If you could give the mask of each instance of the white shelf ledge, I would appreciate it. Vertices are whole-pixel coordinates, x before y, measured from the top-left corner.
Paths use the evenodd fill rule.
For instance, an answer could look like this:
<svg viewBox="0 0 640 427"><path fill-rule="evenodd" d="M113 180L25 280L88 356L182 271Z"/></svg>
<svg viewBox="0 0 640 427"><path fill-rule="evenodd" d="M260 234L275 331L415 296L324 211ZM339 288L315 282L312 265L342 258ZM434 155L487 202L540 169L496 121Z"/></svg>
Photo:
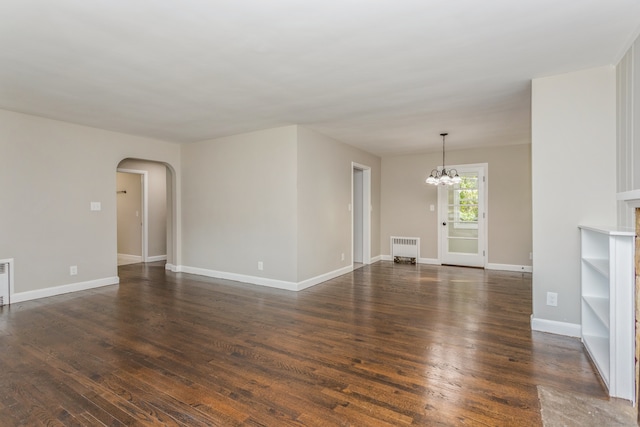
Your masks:
<svg viewBox="0 0 640 427"><path fill-rule="evenodd" d="M594 312L598 318L606 328L608 331L610 318L609 307L610 302L609 298L590 296L583 296L583 299L587 304Z"/></svg>
<svg viewBox="0 0 640 427"><path fill-rule="evenodd" d="M593 361L598 363L594 363L596 366L602 378L608 387L610 382L609 379L610 368L609 361L609 349L610 343L608 338L599 336L589 335L583 335L582 339L585 346Z"/></svg>
<svg viewBox="0 0 640 427"><path fill-rule="evenodd" d="M584 262L588 264L594 268L605 277L608 279L610 270L609 265L609 260L604 258L582 258Z"/></svg>
<svg viewBox="0 0 640 427"><path fill-rule="evenodd" d="M614 236L636 236L635 230L626 227L608 226L595 226L579 225L578 228L588 230L607 235Z"/></svg>

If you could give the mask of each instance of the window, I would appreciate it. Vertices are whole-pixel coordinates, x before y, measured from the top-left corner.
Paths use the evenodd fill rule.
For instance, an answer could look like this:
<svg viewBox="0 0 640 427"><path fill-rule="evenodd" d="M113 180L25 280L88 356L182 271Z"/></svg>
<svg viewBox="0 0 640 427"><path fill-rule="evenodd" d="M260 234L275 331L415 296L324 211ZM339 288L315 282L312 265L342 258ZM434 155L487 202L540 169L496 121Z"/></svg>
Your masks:
<svg viewBox="0 0 640 427"><path fill-rule="evenodd" d="M478 176L477 172L469 172L461 174L462 181L458 184L453 185L450 189L449 194L449 212L450 214L449 221L453 223L454 228L461 229L478 229Z"/></svg>

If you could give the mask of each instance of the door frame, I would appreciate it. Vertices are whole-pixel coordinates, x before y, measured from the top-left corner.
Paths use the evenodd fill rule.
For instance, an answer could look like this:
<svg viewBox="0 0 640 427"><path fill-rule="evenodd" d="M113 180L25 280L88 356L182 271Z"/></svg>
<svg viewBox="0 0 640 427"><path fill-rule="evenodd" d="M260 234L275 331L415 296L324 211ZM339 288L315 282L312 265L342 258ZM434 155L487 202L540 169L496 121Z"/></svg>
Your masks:
<svg viewBox="0 0 640 427"><path fill-rule="evenodd" d="M148 171L122 168L117 168L116 172L135 174L141 175L142 183L142 216L141 214L142 222L142 262L148 262Z"/></svg>
<svg viewBox="0 0 640 427"><path fill-rule="evenodd" d="M362 181L363 181L362 218L362 240L363 264L371 264L371 212L372 208L371 201L371 166L363 165L352 161L351 166L351 201L349 208L351 215L351 265L354 265L355 221L354 214L354 170L359 170L363 172Z"/></svg>
<svg viewBox="0 0 640 427"><path fill-rule="evenodd" d="M482 199L483 212L479 212L478 225L483 230L479 230L483 237L479 243L479 248L483 253L483 264L479 267L486 268L488 264L488 225L489 211L488 200L489 180L487 179L488 173L488 163L476 163L472 164L447 165L447 169L455 169L459 171L466 169L481 169L483 176L483 188L480 196ZM447 221L447 215L441 202L442 198L442 185L438 185L438 192L437 196L438 206L438 260L442 265L446 241L443 231L442 222ZM444 186L448 188L448 184ZM472 266L478 267L476 264Z"/></svg>

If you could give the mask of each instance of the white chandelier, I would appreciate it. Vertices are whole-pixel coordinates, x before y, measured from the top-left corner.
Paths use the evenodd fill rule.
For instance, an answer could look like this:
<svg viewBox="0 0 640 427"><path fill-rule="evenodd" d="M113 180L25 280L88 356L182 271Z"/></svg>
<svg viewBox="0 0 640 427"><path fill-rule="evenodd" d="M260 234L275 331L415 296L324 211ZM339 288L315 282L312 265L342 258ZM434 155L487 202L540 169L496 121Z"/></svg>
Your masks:
<svg viewBox="0 0 640 427"><path fill-rule="evenodd" d="M445 164L445 137L449 133L441 133L443 144L443 156L442 169L432 169L430 176L426 179L426 183L436 185L451 185L456 184L461 182L461 178L458 174L456 169L446 169Z"/></svg>

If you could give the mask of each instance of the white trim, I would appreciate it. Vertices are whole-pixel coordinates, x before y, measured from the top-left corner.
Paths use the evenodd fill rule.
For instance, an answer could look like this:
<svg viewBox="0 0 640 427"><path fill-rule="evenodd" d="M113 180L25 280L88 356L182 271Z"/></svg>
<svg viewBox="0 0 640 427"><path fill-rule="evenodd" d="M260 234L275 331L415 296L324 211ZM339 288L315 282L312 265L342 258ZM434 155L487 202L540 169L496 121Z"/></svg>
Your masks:
<svg viewBox="0 0 640 427"><path fill-rule="evenodd" d="M297 290L297 283L272 279L240 274L219 271L182 265L177 267L177 271L209 277L229 280L269 287L294 291Z"/></svg>
<svg viewBox="0 0 640 427"><path fill-rule="evenodd" d="M371 259L371 264L375 263L379 261L381 261L383 256L381 255L377 255L379 256L376 256L372 258Z"/></svg>
<svg viewBox="0 0 640 427"><path fill-rule="evenodd" d="M532 266L520 265L500 264L492 263L488 263L484 269L491 270L508 271L519 272L523 272L532 273ZM442 265L441 261L436 258L418 258L418 264L437 265ZM393 257L390 255L381 255L377 258L384 261L393 261Z"/></svg>
<svg viewBox="0 0 640 427"><path fill-rule="evenodd" d="M165 261L167 260L167 255L158 255L156 256L148 256L146 262L150 262Z"/></svg>
<svg viewBox="0 0 640 427"><path fill-rule="evenodd" d="M422 264L437 265L442 265L439 259L429 258L419 258L418 263Z"/></svg>
<svg viewBox="0 0 640 427"><path fill-rule="evenodd" d="M532 273L532 266L522 265L499 264L495 263L487 263L484 269L491 270L508 271L519 272L523 272Z"/></svg>
<svg viewBox="0 0 640 427"><path fill-rule="evenodd" d="M352 265L327 273L305 280L297 283L297 290L302 290L307 288L335 278L353 271L354 269Z"/></svg>
<svg viewBox="0 0 640 427"><path fill-rule="evenodd" d="M118 262L118 266L123 265L138 263L142 263L143 261L142 256L138 255L124 254L117 253Z"/></svg>
<svg viewBox="0 0 640 427"><path fill-rule="evenodd" d="M371 264L371 214L372 210L371 183L371 167L354 162L351 165L351 262L353 262L354 256L354 196L354 188L353 173L354 169L362 170L363 174L362 180L363 185L362 189L363 193L362 208L362 226L363 230L362 237L363 264Z"/></svg>
<svg viewBox="0 0 640 427"><path fill-rule="evenodd" d="M91 289L111 285L115 285L119 284L119 277L115 276L105 278L82 282L75 283L42 289L17 293L13 293L10 298L11 304L63 294Z"/></svg>
<svg viewBox="0 0 640 427"><path fill-rule="evenodd" d="M127 169L123 168L117 168L117 172L136 174L142 175L142 246L142 262L148 262L148 171L144 170Z"/></svg>
<svg viewBox="0 0 640 427"><path fill-rule="evenodd" d="M165 265L165 270L168 270L174 272L180 272L179 268L180 267L173 264L167 263Z"/></svg>
<svg viewBox="0 0 640 427"><path fill-rule="evenodd" d="M640 190L632 190L630 191L618 192L616 195L616 199L620 201L630 201L638 199L640 199Z"/></svg>
<svg viewBox="0 0 640 427"><path fill-rule="evenodd" d="M275 288L292 291L299 291L343 275L353 271L353 264L300 282L292 282L239 274L200 268L187 266L175 266L168 264L164 268L176 272L181 272L209 277L235 281L250 284Z"/></svg>
<svg viewBox="0 0 640 427"><path fill-rule="evenodd" d="M535 318L531 314L531 327L532 331L538 331L579 338L581 337L581 325L544 319Z"/></svg>

